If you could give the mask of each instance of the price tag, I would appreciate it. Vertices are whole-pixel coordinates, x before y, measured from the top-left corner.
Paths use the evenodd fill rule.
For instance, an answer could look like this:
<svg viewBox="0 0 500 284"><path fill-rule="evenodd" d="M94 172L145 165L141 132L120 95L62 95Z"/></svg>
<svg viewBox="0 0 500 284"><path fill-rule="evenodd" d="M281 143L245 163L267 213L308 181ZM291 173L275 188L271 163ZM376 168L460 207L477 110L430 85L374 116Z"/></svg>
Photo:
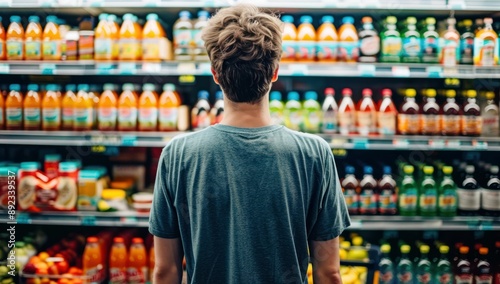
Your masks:
<svg viewBox="0 0 500 284"><path fill-rule="evenodd" d="M95 226L96 224L96 217L94 216L82 216L81 223L81 225L86 226Z"/></svg>
<svg viewBox="0 0 500 284"><path fill-rule="evenodd" d="M199 64L198 68L202 76L203 75L212 75L211 70L211 64L209 63L202 63L200 64Z"/></svg>
<svg viewBox="0 0 500 284"><path fill-rule="evenodd" d="M392 72L393 76L398 77L410 77L410 71L409 67L405 66L393 66L392 68Z"/></svg>
<svg viewBox="0 0 500 284"><path fill-rule="evenodd" d="M450 148L459 148L461 147L461 143L460 140L448 140L447 142L447 146Z"/></svg>
<svg viewBox="0 0 500 284"><path fill-rule="evenodd" d="M10 70L10 65L8 64L0 64L0 73L3 74L8 74Z"/></svg>
<svg viewBox="0 0 500 284"><path fill-rule="evenodd" d="M92 7L100 7L102 6L104 1L102 0L91 0L90 5Z"/></svg>
<svg viewBox="0 0 500 284"><path fill-rule="evenodd" d="M178 74L189 75L194 75L196 72L196 65L193 63L179 63L177 67L177 70Z"/></svg>
<svg viewBox="0 0 500 284"><path fill-rule="evenodd" d="M97 64L96 66L96 70L97 74L106 75L112 74L111 73L114 68L113 69L113 64Z"/></svg>
<svg viewBox="0 0 500 284"><path fill-rule="evenodd" d="M445 79L445 86L450 87L456 87L460 86L460 80L455 78L449 78Z"/></svg>
<svg viewBox="0 0 500 284"><path fill-rule="evenodd" d="M442 67L436 66L429 66L431 67L427 67L426 70L427 73L430 78L441 78L443 74L443 70Z"/></svg>
<svg viewBox="0 0 500 284"><path fill-rule="evenodd" d="M145 63L142 65L142 69L144 72L153 73L160 73L161 69L161 64L159 63Z"/></svg>
<svg viewBox="0 0 500 284"><path fill-rule="evenodd" d="M368 141L368 139L360 138L353 138L352 140L354 149L367 149L369 144Z"/></svg>
<svg viewBox="0 0 500 284"><path fill-rule="evenodd" d="M138 221L137 217L133 216L129 216L127 217L123 217L121 221L124 224L137 224L138 222Z"/></svg>
<svg viewBox="0 0 500 284"><path fill-rule="evenodd" d="M394 139L393 141L393 145L398 148L408 148L409 146L409 141L406 139Z"/></svg>
<svg viewBox="0 0 500 284"><path fill-rule="evenodd" d="M19 224L30 224L31 222L30 214L25 212L18 212L16 218L16 222Z"/></svg>
<svg viewBox="0 0 500 284"><path fill-rule="evenodd" d="M482 229L485 230L493 230L493 224L491 220L484 220L482 223Z"/></svg>
<svg viewBox="0 0 500 284"><path fill-rule="evenodd" d="M103 145L120 145L121 141L120 137L119 136L109 135L98 135L96 136L90 136L89 141L93 144L98 146Z"/></svg>
<svg viewBox="0 0 500 284"><path fill-rule="evenodd" d="M349 142L345 139L332 139L332 143L331 141L332 146L337 147L344 147L347 142Z"/></svg>
<svg viewBox="0 0 500 284"><path fill-rule="evenodd" d="M371 65L361 64L362 65L358 65L358 71L360 76L367 77L374 77L375 75L376 69L375 65Z"/></svg>
<svg viewBox="0 0 500 284"><path fill-rule="evenodd" d="M157 7L158 5L158 1L156 0L143 0L143 6L148 7Z"/></svg>
<svg viewBox="0 0 500 284"><path fill-rule="evenodd" d="M12 0L0 0L0 7L11 7L12 5Z"/></svg>
<svg viewBox="0 0 500 284"><path fill-rule="evenodd" d="M431 146L433 148L440 149L444 148L446 144L444 140L429 140L429 146Z"/></svg>
<svg viewBox="0 0 500 284"><path fill-rule="evenodd" d="M121 142L122 146L135 146L137 141L137 137L132 135L124 135L123 137L122 135L122 140Z"/></svg>
<svg viewBox="0 0 500 284"><path fill-rule="evenodd" d="M347 156L347 150L345 149L332 149L332 152L334 156L339 157L343 157Z"/></svg>
<svg viewBox="0 0 500 284"><path fill-rule="evenodd" d="M136 65L135 63L120 63L118 67L120 74L125 75L131 75L136 74L137 70Z"/></svg>
<svg viewBox="0 0 500 284"><path fill-rule="evenodd" d="M466 8L466 4L464 0L449 0L448 5L449 9L454 10L465 10Z"/></svg>
<svg viewBox="0 0 500 284"><path fill-rule="evenodd" d="M54 74L56 69L56 65L54 64L42 64L41 63L40 68L42 74L50 75Z"/></svg>
<svg viewBox="0 0 500 284"><path fill-rule="evenodd" d="M308 66L304 64L290 64L289 69L290 67L291 75L296 76L300 76L307 75L308 71Z"/></svg>
<svg viewBox="0 0 500 284"><path fill-rule="evenodd" d="M486 150L488 147L488 143L485 141L480 141L474 140L472 143L475 148L479 150Z"/></svg>
<svg viewBox="0 0 500 284"><path fill-rule="evenodd" d="M180 76L179 77L179 83L184 84L190 84L195 83L196 78L195 77L194 75L182 75Z"/></svg>
<svg viewBox="0 0 500 284"><path fill-rule="evenodd" d="M55 5L53 4L57 4L53 1L55 0L39 0L38 2L39 6L44 7L51 7Z"/></svg>

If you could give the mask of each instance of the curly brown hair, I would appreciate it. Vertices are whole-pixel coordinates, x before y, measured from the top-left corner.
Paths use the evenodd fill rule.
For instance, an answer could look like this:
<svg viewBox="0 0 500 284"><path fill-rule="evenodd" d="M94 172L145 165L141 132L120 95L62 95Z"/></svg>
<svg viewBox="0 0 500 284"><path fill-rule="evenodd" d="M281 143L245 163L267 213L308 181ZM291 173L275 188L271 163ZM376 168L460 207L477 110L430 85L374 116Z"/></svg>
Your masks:
<svg viewBox="0 0 500 284"><path fill-rule="evenodd" d="M208 25L204 28L202 36L217 80L225 95L230 101L241 103L257 103L269 92L274 74L278 67L282 52L282 22L270 11L260 9L252 5L240 4L235 6L223 9L210 19Z"/></svg>

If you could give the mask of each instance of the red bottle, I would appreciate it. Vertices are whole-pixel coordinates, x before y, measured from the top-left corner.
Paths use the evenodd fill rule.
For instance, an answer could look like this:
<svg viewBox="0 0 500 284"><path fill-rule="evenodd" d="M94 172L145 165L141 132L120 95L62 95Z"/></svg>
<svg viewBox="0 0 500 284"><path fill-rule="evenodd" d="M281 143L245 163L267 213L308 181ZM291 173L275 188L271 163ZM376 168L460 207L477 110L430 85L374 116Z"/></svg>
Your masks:
<svg viewBox="0 0 500 284"><path fill-rule="evenodd" d="M392 100L392 91L389 89L382 89L382 99L378 102L377 107L377 127L379 135L394 135L396 132L396 124L397 110Z"/></svg>
<svg viewBox="0 0 500 284"><path fill-rule="evenodd" d="M442 109L442 113L441 124L442 135L451 136L456 136L460 135L461 131L460 124L461 126L461 111L460 107L456 102L456 90L447 90L446 95L447 99Z"/></svg>
<svg viewBox="0 0 500 284"><path fill-rule="evenodd" d="M397 200L396 187L396 183L392 176L392 170L390 166L385 166L383 169L383 176L378 185L379 189L378 192L379 192L377 205L378 213L382 215L395 215L397 211Z"/></svg>
<svg viewBox="0 0 500 284"><path fill-rule="evenodd" d="M436 101L436 90L430 89L426 91L424 98L424 102L422 106L421 123L421 131L423 135L440 135L441 131L440 111L440 107Z"/></svg>
<svg viewBox="0 0 500 284"><path fill-rule="evenodd" d="M360 186L361 190L360 195L360 214L367 215L375 215L377 212L377 206L378 194L376 190L377 184L376 180L373 177L373 168L369 166L364 166L364 174L363 178L360 182Z"/></svg>
<svg viewBox="0 0 500 284"><path fill-rule="evenodd" d="M376 110L374 102L372 98L372 91L369 89L363 89L362 94L362 99L357 103L356 108L356 114L357 118L356 121L356 126L357 130L360 135L367 135L376 133Z"/></svg>
<svg viewBox="0 0 500 284"><path fill-rule="evenodd" d="M407 89L405 93L405 97L404 102L402 106L398 115L398 133L404 135L416 135L420 133L420 119L419 114L420 110L419 106L416 101L416 89Z"/></svg>
<svg viewBox="0 0 500 284"><path fill-rule="evenodd" d="M463 246L459 248L459 254L456 261L455 266L455 279L454 283L465 283L472 284L473 282L473 266L470 260L469 255L469 247Z"/></svg>
<svg viewBox="0 0 500 284"><path fill-rule="evenodd" d="M354 167L350 166L346 166L345 171L345 177L341 183L346 203L350 215L355 215L359 214L359 183L355 176L355 171Z"/></svg>
<svg viewBox="0 0 500 284"><path fill-rule="evenodd" d="M490 262L489 263L488 255L489 251L487 247L483 247L479 249L479 255L478 260L475 266L474 273L474 283L477 284L493 283L493 268Z"/></svg>
<svg viewBox="0 0 500 284"><path fill-rule="evenodd" d="M496 260L496 263L494 263L494 269L493 267L494 276L493 283L496 284L500 284L500 241L497 241L495 244L495 253L493 257L494 260Z"/></svg>
<svg viewBox="0 0 500 284"><path fill-rule="evenodd" d="M352 99L352 90L347 88L342 90L342 99L339 105L338 115L339 131L341 135L347 135L355 133L355 107L354 103Z"/></svg>

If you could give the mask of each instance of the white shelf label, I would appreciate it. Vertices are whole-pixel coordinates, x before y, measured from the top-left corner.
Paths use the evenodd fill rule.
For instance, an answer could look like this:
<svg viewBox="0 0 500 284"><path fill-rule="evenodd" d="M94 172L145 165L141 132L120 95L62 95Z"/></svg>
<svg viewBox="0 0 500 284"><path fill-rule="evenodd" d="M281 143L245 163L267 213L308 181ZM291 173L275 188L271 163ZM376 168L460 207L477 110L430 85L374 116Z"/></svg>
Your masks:
<svg viewBox="0 0 500 284"><path fill-rule="evenodd" d="M42 73L43 74L47 74L51 75L55 73L56 67L56 65L54 64L42 64L40 65L40 69Z"/></svg>
<svg viewBox="0 0 500 284"><path fill-rule="evenodd" d="M375 76L376 69L375 65L361 64L359 65L358 66L358 71L360 76L365 77L371 77Z"/></svg>
<svg viewBox="0 0 500 284"><path fill-rule="evenodd" d="M488 143L485 141L480 141L474 140L472 144L473 144L473 145L476 149L485 150L488 148Z"/></svg>
<svg viewBox="0 0 500 284"><path fill-rule="evenodd" d="M213 74L211 72L211 64L209 63L200 63L198 69L199 67L199 69L201 73L201 74L205 75L209 75Z"/></svg>
<svg viewBox="0 0 500 284"><path fill-rule="evenodd" d="M54 0L39 0L38 3L40 7L49 7L56 6L53 4L56 4Z"/></svg>
<svg viewBox="0 0 500 284"><path fill-rule="evenodd" d="M408 148L409 144L409 141L406 139L395 139L393 140L393 144L395 147L402 148Z"/></svg>
<svg viewBox="0 0 500 284"><path fill-rule="evenodd" d="M443 74L443 68L439 66L429 66L431 67L427 67L426 70L427 73L430 78L441 78Z"/></svg>
<svg viewBox="0 0 500 284"><path fill-rule="evenodd" d="M398 77L410 77L410 70L408 66L396 66L392 67L392 72L393 76Z"/></svg>
<svg viewBox="0 0 500 284"><path fill-rule="evenodd" d="M449 5L449 9L456 10L465 10L466 8L466 4L464 0L449 0L448 7Z"/></svg>
<svg viewBox="0 0 500 284"><path fill-rule="evenodd" d="M8 74L10 70L10 65L8 64L0 64L0 73L3 74Z"/></svg>
<svg viewBox="0 0 500 284"><path fill-rule="evenodd" d="M194 75L196 72L196 67L195 63L179 63L177 67L177 72L182 75Z"/></svg>
<svg viewBox="0 0 500 284"><path fill-rule="evenodd" d="M125 75L131 75L136 74L137 70L137 67L135 63L120 63L118 67L120 74Z"/></svg>
<svg viewBox="0 0 500 284"><path fill-rule="evenodd" d="M308 71L308 66L304 64L290 64L289 66L291 73L291 75L296 75L300 76L307 75Z"/></svg>
<svg viewBox="0 0 500 284"><path fill-rule="evenodd" d="M445 142L444 140L429 140L429 146L431 146L433 148L440 149L444 148L446 143Z"/></svg>
<svg viewBox="0 0 500 284"><path fill-rule="evenodd" d="M0 7L11 7L12 5L12 0L0 0Z"/></svg>
<svg viewBox="0 0 500 284"><path fill-rule="evenodd" d="M153 73L159 73L161 70L161 64L159 63L144 63L142 66L142 70L146 72Z"/></svg>
<svg viewBox="0 0 500 284"><path fill-rule="evenodd" d="M461 146L461 142L458 140L451 140L447 141L447 146L450 148L460 148Z"/></svg>

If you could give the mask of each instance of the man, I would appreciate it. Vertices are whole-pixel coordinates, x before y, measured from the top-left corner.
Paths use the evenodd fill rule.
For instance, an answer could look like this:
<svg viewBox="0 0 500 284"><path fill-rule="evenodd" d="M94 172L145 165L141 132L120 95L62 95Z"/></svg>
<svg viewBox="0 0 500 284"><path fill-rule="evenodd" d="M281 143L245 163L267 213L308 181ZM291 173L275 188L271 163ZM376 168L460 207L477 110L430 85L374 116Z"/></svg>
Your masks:
<svg viewBox="0 0 500 284"><path fill-rule="evenodd" d="M309 261L309 248L314 269L314 283L341 283L339 271L338 236L350 223L335 167L333 155L327 142L316 136L292 131L282 126L272 125L269 109L269 93L272 83L277 80L280 56L282 52L281 23L278 18L249 5L240 5L220 10L209 22L202 35L211 61L214 81L219 84L225 95L225 114L221 123L198 132L174 138L164 149L159 164L149 231L155 236L155 266L153 284L180 283L182 272L182 256L186 256L188 283L243 284L307 283L306 271Z"/></svg>

